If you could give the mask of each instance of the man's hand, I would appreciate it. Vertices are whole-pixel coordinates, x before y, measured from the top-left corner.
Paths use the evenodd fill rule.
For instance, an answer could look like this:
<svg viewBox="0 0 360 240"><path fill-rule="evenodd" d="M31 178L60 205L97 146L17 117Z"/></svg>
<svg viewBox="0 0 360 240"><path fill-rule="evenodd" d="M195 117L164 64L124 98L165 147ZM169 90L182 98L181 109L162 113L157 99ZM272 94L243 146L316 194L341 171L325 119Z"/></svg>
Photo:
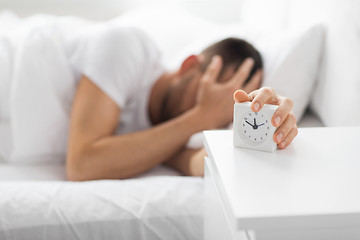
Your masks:
<svg viewBox="0 0 360 240"><path fill-rule="evenodd" d="M254 65L254 60L250 58L246 59L229 81L222 83L218 83L217 80L222 68L222 60L220 56L214 56L202 78L200 84L197 97L197 103L195 107L201 112L202 119L205 129L211 129L223 127L231 123L233 110L233 100L231 97L234 91L238 89L244 89L244 91L249 92L255 90L260 84L262 76L261 70L259 70L245 86L243 86L251 71Z"/></svg>
<svg viewBox="0 0 360 240"><path fill-rule="evenodd" d="M283 149L287 147L294 139L298 132L296 122L296 118L292 111L293 103L289 98L284 97L277 95L273 89L268 87L264 87L257 90L253 91L248 95L243 90L238 90L233 94L235 102L243 102L248 101L252 102L251 107L252 111L257 112L262 108L264 104L271 104L279 106L271 120L273 126L278 127L273 137L274 141L277 143L279 148Z"/></svg>

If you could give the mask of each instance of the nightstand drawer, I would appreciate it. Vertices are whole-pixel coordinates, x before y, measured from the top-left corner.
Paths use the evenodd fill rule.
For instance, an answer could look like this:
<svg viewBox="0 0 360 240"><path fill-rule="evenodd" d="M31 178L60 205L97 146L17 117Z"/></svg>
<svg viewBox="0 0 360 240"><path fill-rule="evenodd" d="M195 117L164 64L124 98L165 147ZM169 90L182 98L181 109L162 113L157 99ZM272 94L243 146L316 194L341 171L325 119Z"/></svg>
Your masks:
<svg viewBox="0 0 360 240"><path fill-rule="evenodd" d="M204 177L205 181L205 199L204 220L204 239L209 240L217 240L221 239L234 240L243 239L239 237L241 233L237 233L234 227L232 227L229 218L226 213L221 197L213 177L214 176L212 167L207 157L205 157L205 173Z"/></svg>

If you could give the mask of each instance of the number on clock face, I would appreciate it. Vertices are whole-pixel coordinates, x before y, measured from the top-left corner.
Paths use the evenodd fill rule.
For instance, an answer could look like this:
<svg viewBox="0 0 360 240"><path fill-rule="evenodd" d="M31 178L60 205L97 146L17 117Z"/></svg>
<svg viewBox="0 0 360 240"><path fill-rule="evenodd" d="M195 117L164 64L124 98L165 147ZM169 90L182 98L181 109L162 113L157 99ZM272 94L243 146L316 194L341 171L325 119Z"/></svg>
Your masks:
<svg viewBox="0 0 360 240"><path fill-rule="evenodd" d="M246 112L243 117L241 129L242 133L248 141L255 142L255 143L262 142L268 137L269 133L270 125L269 126L270 123L265 114L250 112Z"/></svg>

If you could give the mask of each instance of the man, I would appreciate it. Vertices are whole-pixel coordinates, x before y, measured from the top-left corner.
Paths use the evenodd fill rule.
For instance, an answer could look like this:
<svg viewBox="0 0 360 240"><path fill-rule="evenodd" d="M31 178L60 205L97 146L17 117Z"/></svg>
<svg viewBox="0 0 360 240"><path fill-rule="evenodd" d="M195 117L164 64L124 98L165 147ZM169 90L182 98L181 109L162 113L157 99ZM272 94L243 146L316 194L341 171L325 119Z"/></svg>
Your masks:
<svg viewBox="0 0 360 240"><path fill-rule="evenodd" d="M160 57L156 46L141 32L135 29L113 28L105 27L92 32L74 41L71 62L80 79L72 109L67 160L67 172L69 180L116 179L130 178L159 164L165 164L174 168L186 175L203 176L203 160L206 153L204 149L186 149L186 143L193 134L208 129L214 129L227 126L232 120L234 98L236 102L252 101L252 111L259 111L265 103L280 105L271 122L278 128L273 137L281 149L289 145L297 133L296 118L291 112L292 104L291 100L277 95L271 88L263 88L256 90L260 86L262 74L262 64L260 54L247 42L237 39L226 39L211 46L198 55L190 55L176 71L165 71L160 63Z"/></svg>

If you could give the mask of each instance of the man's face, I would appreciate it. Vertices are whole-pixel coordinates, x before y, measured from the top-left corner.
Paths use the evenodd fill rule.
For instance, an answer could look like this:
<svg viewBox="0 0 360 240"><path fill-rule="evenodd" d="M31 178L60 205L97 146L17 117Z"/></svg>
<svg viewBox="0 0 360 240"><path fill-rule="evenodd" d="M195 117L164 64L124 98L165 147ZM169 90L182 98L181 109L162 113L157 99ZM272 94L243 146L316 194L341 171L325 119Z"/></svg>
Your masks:
<svg viewBox="0 0 360 240"><path fill-rule="evenodd" d="M170 86L167 92L163 103L162 110L162 122L176 117L193 108L196 104L198 91L200 82L204 72L200 71L200 67L193 69L184 74L176 81ZM230 67L226 67L223 73L217 80L217 82L222 83L227 82L232 77L235 72L235 67L228 66Z"/></svg>

